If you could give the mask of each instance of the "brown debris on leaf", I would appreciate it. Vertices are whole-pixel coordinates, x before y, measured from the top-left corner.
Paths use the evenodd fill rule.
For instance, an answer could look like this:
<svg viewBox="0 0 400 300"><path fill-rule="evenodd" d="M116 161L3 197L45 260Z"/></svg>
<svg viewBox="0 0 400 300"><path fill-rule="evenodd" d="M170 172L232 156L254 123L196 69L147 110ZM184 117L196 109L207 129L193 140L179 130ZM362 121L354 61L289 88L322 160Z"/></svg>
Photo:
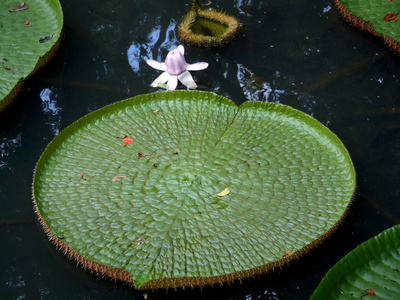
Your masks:
<svg viewBox="0 0 400 300"><path fill-rule="evenodd" d="M367 289L365 294L363 294L360 298L360 299L366 296L376 296L376 294L374 290L375 289L369 288L371 289Z"/></svg>
<svg viewBox="0 0 400 300"><path fill-rule="evenodd" d="M27 3L23 2L22 3L16 6L10 10L8 11L11 12L16 12L28 9L29 7L29 5Z"/></svg>
<svg viewBox="0 0 400 300"><path fill-rule="evenodd" d="M287 251L285 251L285 253L282 257L284 258L293 254L293 252L289 250Z"/></svg>
<svg viewBox="0 0 400 300"><path fill-rule="evenodd" d="M39 40L40 43L43 43L50 40L53 36L54 35L50 36L41 37Z"/></svg>
<svg viewBox="0 0 400 300"><path fill-rule="evenodd" d="M386 22L390 21L391 20L395 20L396 23L398 21L397 14L393 12L389 12L384 16L383 20Z"/></svg>

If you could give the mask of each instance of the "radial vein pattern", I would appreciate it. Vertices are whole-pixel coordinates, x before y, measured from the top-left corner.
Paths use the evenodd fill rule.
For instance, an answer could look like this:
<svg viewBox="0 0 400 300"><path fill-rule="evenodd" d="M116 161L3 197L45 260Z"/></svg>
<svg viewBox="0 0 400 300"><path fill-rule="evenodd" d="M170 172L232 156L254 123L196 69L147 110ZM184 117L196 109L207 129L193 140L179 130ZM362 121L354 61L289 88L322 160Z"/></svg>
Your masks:
<svg viewBox="0 0 400 300"><path fill-rule="evenodd" d="M238 107L228 99L207 92L178 91L145 95L123 101L90 114L73 124L56 137L43 154L36 168L34 182L34 194L37 210L50 237L83 265L94 262L108 270L95 267L95 271L110 274L110 270L124 270L123 276L115 275L120 279L131 281L139 288L152 288L210 284L244 277L268 270L297 257L316 245L336 227L349 205L355 186L355 178L353 166L346 150L337 137L314 119L289 107L271 103L246 103ZM224 196L217 195L227 187L230 192Z"/></svg>

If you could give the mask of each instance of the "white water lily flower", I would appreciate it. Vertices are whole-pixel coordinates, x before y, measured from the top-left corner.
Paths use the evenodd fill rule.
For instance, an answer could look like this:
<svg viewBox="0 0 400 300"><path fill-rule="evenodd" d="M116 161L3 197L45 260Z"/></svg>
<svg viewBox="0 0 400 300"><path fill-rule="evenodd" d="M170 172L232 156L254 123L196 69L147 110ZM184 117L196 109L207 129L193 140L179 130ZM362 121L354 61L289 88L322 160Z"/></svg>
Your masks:
<svg viewBox="0 0 400 300"><path fill-rule="evenodd" d="M187 64L184 57L184 47L181 45L175 49L169 52L166 58L165 63L161 63L157 61L150 59L146 60L147 64L153 68L159 70L164 71L160 76L151 83L151 87L157 87L161 83L167 82L167 90L175 90L179 81L186 86L194 90L197 86L192 77L189 71L194 71L206 69L208 67L208 63L204 62L200 62L192 64Z"/></svg>

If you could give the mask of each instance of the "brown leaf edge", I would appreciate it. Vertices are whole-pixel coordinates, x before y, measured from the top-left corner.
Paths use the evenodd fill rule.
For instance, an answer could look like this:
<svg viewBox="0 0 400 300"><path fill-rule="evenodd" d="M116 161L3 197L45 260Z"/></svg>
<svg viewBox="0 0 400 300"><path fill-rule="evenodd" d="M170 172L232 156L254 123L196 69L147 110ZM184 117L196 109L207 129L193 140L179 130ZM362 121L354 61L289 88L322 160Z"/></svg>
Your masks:
<svg viewBox="0 0 400 300"><path fill-rule="evenodd" d="M366 31L384 40L384 41L390 48L396 52L400 52L400 42L388 35L382 35L375 31L375 30L371 22L366 21L360 17L356 16L346 9L340 1L341 0L335 0L335 4L340 13L342 14L347 21L355 27L363 31Z"/></svg>

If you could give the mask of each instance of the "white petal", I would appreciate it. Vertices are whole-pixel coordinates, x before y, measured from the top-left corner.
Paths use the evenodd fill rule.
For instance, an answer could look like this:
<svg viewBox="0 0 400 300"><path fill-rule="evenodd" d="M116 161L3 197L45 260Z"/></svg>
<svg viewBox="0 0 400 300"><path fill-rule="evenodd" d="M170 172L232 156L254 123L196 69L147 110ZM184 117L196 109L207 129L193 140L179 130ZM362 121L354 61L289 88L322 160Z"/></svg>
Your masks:
<svg viewBox="0 0 400 300"><path fill-rule="evenodd" d="M178 76L178 79L186 86L192 89L195 89L197 86L193 79L191 75L188 71L186 71L184 72Z"/></svg>
<svg viewBox="0 0 400 300"><path fill-rule="evenodd" d="M178 82L178 77L176 76L171 76L167 84L167 90L175 90L177 86Z"/></svg>
<svg viewBox="0 0 400 300"><path fill-rule="evenodd" d="M206 69L208 67L208 63L204 62L197 62L199 63L189 64L187 66L187 70L192 71L196 71Z"/></svg>
<svg viewBox="0 0 400 300"><path fill-rule="evenodd" d="M180 51L183 56L184 54L184 47L185 46L182 45L178 46L178 48L179 52Z"/></svg>
<svg viewBox="0 0 400 300"><path fill-rule="evenodd" d="M158 70L165 71L166 71L166 68L165 63L161 63L157 61L151 59L147 59L149 60L146 60L146 63L153 68Z"/></svg>
<svg viewBox="0 0 400 300"><path fill-rule="evenodd" d="M152 87L157 87L159 83L163 83L167 82L170 78L171 76L167 72L163 72L160 76L155 79L151 84Z"/></svg>

